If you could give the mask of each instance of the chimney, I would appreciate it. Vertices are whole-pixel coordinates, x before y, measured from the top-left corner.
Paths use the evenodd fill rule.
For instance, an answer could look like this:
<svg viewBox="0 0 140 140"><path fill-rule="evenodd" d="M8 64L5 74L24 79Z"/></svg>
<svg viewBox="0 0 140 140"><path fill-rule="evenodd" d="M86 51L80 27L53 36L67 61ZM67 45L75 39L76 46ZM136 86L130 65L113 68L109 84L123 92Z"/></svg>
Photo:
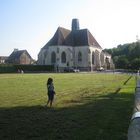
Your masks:
<svg viewBox="0 0 140 140"><path fill-rule="evenodd" d="M19 50L16 48L14 48L14 52L17 52Z"/></svg>
<svg viewBox="0 0 140 140"><path fill-rule="evenodd" d="M77 19L72 19L72 31L79 30L79 20Z"/></svg>

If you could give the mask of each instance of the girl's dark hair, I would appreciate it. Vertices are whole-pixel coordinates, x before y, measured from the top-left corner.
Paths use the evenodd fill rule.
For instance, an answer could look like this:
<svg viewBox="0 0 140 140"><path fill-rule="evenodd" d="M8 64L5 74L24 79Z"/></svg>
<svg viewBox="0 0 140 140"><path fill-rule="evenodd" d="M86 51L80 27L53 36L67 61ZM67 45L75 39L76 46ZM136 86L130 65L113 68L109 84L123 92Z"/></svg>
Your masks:
<svg viewBox="0 0 140 140"><path fill-rule="evenodd" d="M52 78L48 78L47 85L51 84L53 81L53 79Z"/></svg>

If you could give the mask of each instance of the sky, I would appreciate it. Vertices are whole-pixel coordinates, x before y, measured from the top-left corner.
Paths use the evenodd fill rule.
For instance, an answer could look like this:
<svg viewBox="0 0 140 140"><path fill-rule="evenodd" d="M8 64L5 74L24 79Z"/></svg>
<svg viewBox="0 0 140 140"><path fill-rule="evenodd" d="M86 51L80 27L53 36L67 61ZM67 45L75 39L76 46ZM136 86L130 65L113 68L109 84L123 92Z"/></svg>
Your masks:
<svg viewBox="0 0 140 140"><path fill-rule="evenodd" d="M73 18L79 18L80 29L88 28L92 34L103 49L116 47L120 44L130 43L136 41L136 35L140 36L140 0L0 0L0 56L9 56L15 48L22 50L27 50L33 59L37 60L38 54L40 50L53 36L58 27L63 27L71 30L71 22Z"/></svg>

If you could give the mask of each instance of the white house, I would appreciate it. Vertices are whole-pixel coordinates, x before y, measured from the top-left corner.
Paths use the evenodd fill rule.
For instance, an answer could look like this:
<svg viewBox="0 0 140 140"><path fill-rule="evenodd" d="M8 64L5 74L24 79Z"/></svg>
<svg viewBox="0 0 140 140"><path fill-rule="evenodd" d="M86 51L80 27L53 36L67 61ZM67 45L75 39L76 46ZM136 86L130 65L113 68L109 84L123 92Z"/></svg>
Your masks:
<svg viewBox="0 0 140 140"><path fill-rule="evenodd" d="M99 44L95 39L88 29L79 29L79 23L78 19L73 19L72 22L72 30L64 29L66 28L58 27L58 28L51 40L42 48L41 49L38 55L38 64L43 65L54 65L57 70L63 71L67 67L71 68L72 67L80 69L80 70L89 71L95 70L101 67L103 67L106 69L112 69L114 66L111 57L108 53L104 52L102 48Z"/></svg>

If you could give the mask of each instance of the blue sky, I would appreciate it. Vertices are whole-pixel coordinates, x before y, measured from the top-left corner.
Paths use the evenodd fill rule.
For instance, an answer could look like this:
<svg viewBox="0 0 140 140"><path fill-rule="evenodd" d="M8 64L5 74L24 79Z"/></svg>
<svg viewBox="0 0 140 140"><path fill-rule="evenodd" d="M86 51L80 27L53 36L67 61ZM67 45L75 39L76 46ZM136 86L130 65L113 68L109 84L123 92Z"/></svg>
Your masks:
<svg viewBox="0 0 140 140"><path fill-rule="evenodd" d="M22 49L26 49L34 59L37 59L37 56L40 50L51 38L54 34L59 25L60 26L71 30L71 22L72 18L79 18L80 28L88 28L93 35L102 47L103 48L112 48L117 46L117 45L136 41L136 35L140 35L140 0L0 0L0 56L9 56L14 48Z"/></svg>

